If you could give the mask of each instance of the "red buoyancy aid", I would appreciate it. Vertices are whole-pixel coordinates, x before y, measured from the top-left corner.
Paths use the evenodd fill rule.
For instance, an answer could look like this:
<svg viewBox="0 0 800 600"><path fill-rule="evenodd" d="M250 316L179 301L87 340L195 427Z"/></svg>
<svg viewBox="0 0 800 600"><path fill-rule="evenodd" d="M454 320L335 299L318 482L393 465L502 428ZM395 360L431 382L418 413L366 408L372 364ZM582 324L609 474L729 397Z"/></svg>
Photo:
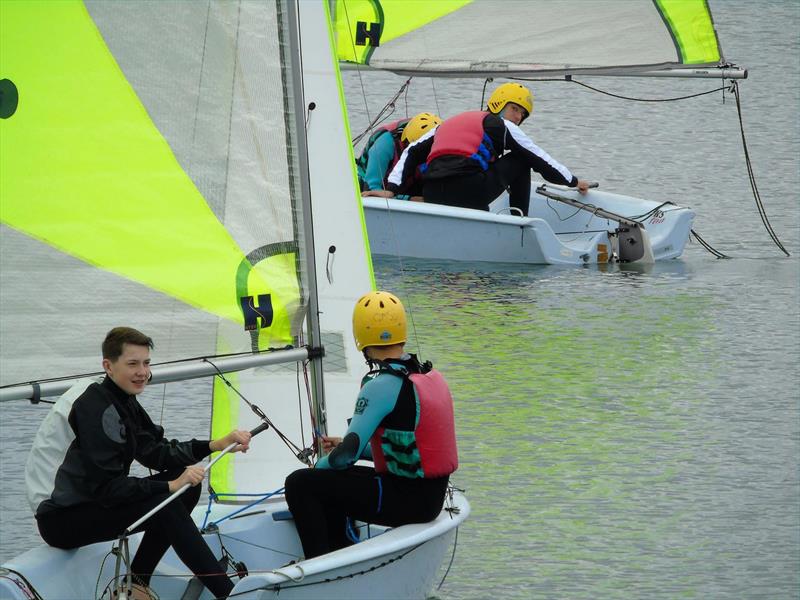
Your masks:
<svg viewBox="0 0 800 600"><path fill-rule="evenodd" d="M450 118L444 121L436 130L432 147L427 160L427 164L437 157L445 155L456 155L471 157L478 153L484 140L484 133L483 121L489 113L482 111L469 111Z"/></svg>
<svg viewBox="0 0 800 600"><path fill-rule="evenodd" d="M458 458L455 432L453 400L448 386L442 374L434 369L424 373L413 373L405 376L410 379L419 401L419 416L416 428L413 432L389 432L382 426L377 429L370 440L371 450L376 472L381 473L391 472L408 477L436 478L451 474L458 468ZM412 436L416 447L414 458L419 462L415 475L408 471L398 472L388 466L383 444L393 437L392 434Z"/></svg>

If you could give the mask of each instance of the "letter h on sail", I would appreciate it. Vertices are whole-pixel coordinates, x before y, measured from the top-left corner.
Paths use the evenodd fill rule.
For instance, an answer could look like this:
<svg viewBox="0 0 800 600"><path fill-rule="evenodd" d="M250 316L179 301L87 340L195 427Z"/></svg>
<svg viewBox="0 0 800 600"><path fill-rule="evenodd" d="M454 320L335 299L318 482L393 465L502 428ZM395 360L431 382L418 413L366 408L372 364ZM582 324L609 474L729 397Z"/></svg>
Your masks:
<svg viewBox="0 0 800 600"><path fill-rule="evenodd" d="M370 46L377 47L380 45L381 29L381 23L374 22L369 24L369 29L367 29L367 23L363 21L358 21L356 24L356 39L355 44L358 46L365 46L368 38Z"/></svg>
<svg viewBox="0 0 800 600"><path fill-rule="evenodd" d="M255 305L253 296L244 296L240 298L244 319L244 329L247 331L253 331L259 328L265 328L271 326L273 319L273 310L270 294L261 294L257 296L259 305ZM258 323L259 317L261 321Z"/></svg>

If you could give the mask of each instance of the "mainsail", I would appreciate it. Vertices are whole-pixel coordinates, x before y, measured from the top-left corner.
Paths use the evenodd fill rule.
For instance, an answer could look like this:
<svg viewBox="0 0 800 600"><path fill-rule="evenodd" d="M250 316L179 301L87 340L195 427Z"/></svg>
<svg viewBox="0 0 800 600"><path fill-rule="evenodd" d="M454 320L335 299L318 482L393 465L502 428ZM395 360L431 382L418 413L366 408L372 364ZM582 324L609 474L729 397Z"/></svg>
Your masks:
<svg viewBox="0 0 800 600"><path fill-rule="evenodd" d="M518 77L576 75L633 75L665 70L725 66L707 0L527 0L523 2L500 0L447 0L439 2L408 0L336 0L335 21L338 55L341 61L395 72L437 76L495 76Z"/></svg>
<svg viewBox="0 0 800 600"><path fill-rule="evenodd" d="M304 343L309 305L315 309L315 263L323 278L319 288L322 340L331 340L325 367L331 370L330 389L349 388L336 422L351 404L360 366L349 332L350 311L357 296L373 285L344 118L327 16L314 2L319 17L298 34L288 27L286 3L242 0L238 2L187 3L62 1L0 2L0 78L18 100L14 112L0 121L0 386L99 371L99 343L110 328L125 323L155 337L155 363L235 353L254 353ZM293 365L230 376L232 384L270 416L290 438L299 432L298 404L306 405L302 370ZM297 460L283 449L263 444L241 459L253 472L241 473L236 463L220 463L214 486L222 493L274 489ZM236 395L216 385L213 429L252 426L253 417ZM320 48L304 56L305 78L292 49L312 37ZM310 192L326 191L327 205L304 210L300 200ZM321 376L309 386L320 395L325 384ZM313 257L311 233L319 240Z"/></svg>

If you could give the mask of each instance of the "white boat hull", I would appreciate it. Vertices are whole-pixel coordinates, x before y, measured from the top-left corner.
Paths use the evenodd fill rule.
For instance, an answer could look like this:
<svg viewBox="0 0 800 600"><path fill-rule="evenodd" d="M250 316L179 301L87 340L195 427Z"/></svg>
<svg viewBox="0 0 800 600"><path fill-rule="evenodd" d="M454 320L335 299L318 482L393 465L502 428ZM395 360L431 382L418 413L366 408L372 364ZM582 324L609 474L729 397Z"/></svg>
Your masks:
<svg viewBox="0 0 800 600"><path fill-rule="evenodd" d="M451 504L457 511L443 510L433 522L387 529L373 526L361 526L362 541L350 547L309 560L281 567L303 555L293 520L280 517L287 509L284 501L262 504L219 524L219 533L206 534L205 539L217 557L222 555L220 539L233 559L246 564L248 575L237 580L233 595L241 600L346 598L352 600L382 597L401 598L425 598L433 587L438 570L458 527L470 513L470 507L465 497L456 491ZM68 551L43 546L37 547L2 565L0 569L0 599L21 600L35 597L34 592L44 599L79 600L110 597L104 590L115 577L115 556L108 556L114 542L103 542ZM200 596L187 594L188 587L201 588L171 549L159 564L150 584L162 600L212 597L203 587ZM214 505L208 519L213 522L241 508L229 505ZM130 537L130 555L134 554L142 534ZM199 525L205 517L206 507L197 507L194 516Z"/></svg>
<svg viewBox="0 0 800 600"><path fill-rule="evenodd" d="M489 212L441 205L370 197L362 199L372 254L395 256L477 262L572 265L613 261L610 236L619 226L618 222L599 217L532 192L530 216L524 217L508 214L508 198L505 194L492 203ZM680 257L688 240L695 212L688 208L595 190L591 190L585 197L571 191L562 194L624 216L634 218L655 211L642 220L652 248L652 260L666 260Z"/></svg>

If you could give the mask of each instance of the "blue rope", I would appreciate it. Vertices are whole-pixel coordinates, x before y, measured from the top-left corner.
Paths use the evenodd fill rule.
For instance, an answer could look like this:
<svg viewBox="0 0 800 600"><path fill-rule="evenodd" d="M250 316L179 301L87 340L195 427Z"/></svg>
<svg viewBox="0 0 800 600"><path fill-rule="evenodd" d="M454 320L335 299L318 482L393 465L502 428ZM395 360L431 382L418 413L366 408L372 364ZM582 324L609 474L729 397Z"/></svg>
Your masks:
<svg viewBox="0 0 800 600"><path fill-rule="evenodd" d="M272 492L261 494L211 493L209 496L207 509L201 530L203 530L209 525L208 520L211 510L211 504L219 498L226 497L258 497L259 499L252 502L216 521L209 523L215 526L224 521L254 506L263 502L273 496L284 493L284 487Z"/></svg>
<svg viewBox="0 0 800 600"><path fill-rule="evenodd" d="M359 535L355 532L352 526L352 523L349 517L348 517L345 524L346 526L346 535L348 539L354 543L359 543L360 539Z"/></svg>
<svg viewBox="0 0 800 600"><path fill-rule="evenodd" d="M374 478L377 480L378 484L378 495L377 512L380 513L382 504L382 481L379 475Z"/></svg>

